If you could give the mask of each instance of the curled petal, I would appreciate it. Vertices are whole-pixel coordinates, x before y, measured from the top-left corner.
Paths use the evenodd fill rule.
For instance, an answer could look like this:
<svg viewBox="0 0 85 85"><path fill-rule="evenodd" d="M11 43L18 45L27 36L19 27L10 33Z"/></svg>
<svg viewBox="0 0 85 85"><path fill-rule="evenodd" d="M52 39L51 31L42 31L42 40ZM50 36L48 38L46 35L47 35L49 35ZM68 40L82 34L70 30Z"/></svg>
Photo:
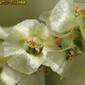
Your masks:
<svg viewBox="0 0 85 85"><path fill-rule="evenodd" d="M44 56L34 56L29 54L25 52L24 52L19 55L12 56L8 61L8 65L12 68L19 72L26 74L33 74L31 73L36 72L39 67L43 62L44 60Z"/></svg>
<svg viewBox="0 0 85 85"><path fill-rule="evenodd" d="M48 23L50 27L51 31L56 32L60 32L58 33L64 32L69 30L68 26L71 19L72 19L72 15L70 14L72 14L73 0L60 0L53 9L50 15Z"/></svg>
<svg viewBox="0 0 85 85"><path fill-rule="evenodd" d="M48 38L49 34L49 31L47 26L41 23L40 23L36 24L36 25L33 30L32 35L34 35L35 38L35 36L43 40Z"/></svg>
<svg viewBox="0 0 85 85"><path fill-rule="evenodd" d="M46 48L45 47L43 52L47 57L47 58L43 64L50 67L54 72L56 72L61 75L64 69L65 64L64 64L66 60L66 57L64 52L59 52L52 50L50 50Z"/></svg>

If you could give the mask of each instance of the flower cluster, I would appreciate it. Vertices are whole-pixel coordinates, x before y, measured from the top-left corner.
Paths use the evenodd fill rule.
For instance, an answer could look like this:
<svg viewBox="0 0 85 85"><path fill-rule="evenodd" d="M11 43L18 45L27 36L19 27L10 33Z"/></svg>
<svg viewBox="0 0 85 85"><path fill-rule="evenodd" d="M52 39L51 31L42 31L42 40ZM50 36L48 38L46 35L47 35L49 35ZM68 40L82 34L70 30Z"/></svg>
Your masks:
<svg viewBox="0 0 85 85"><path fill-rule="evenodd" d="M77 56L81 56L81 54L84 50L84 46L85 32L84 27L85 29L85 9L80 6L76 6L75 8L73 1L71 0L60 0L55 7L51 10L40 15L38 20L36 19L30 19L23 21L20 23L12 27L3 29L1 27L0 30L0 67L2 68L1 75L1 79L9 83L6 85L23 85L20 83L26 82L28 81L27 77L33 76L32 74L36 73L39 69L46 67L48 68L48 67L53 71L62 76L63 76L65 72L68 68L72 62ZM12 82L9 81L11 80Z"/></svg>

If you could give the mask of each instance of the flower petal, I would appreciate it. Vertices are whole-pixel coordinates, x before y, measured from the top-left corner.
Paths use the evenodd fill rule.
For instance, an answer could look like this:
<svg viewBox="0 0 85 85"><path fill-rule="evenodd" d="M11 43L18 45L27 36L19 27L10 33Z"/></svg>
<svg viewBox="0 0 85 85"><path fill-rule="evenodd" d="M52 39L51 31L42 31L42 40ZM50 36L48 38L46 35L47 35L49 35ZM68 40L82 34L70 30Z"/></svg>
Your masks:
<svg viewBox="0 0 85 85"><path fill-rule="evenodd" d="M61 75L62 71L63 72L64 67L65 63L64 65L66 58L65 53L63 52L58 52L53 50L53 51L46 48L45 47L43 53L45 54L47 58L45 62L43 64L50 67L54 72L56 72Z"/></svg>
<svg viewBox="0 0 85 85"><path fill-rule="evenodd" d="M35 38L35 36L41 39L47 39L47 38L49 35L49 31L46 25L45 25L41 23L37 23L32 32L31 35L34 35Z"/></svg>
<svg viewBox="0 0 85 85"><path fill-rule="evenodd" d="M60 33L66 31L68 31L69 30L68 25L71 19L72 19L71 15L72 17L71 13L72 15L71 11L72 13L73 2L72 4L73 0L60 0L53 9L50 15L48 25L49 23L51 31L55 32L59 32Z"/></svg>
<svg viewBox="0 0 85 85"><path fill-rule="evenodd" d="M13 56L8 60L8 64L11 68L15 69L15 70L25 74L33 74L31 73L36 72L39 67L43 62L44 60L44 56L34 56L29 54L24 51L22 54Z"/></svg>
<svg viewBox="0 0 85 85"><path fill-rule="evenodd" d="M13 85L17 83L22 77L23 76L19 73L13 70L7 66L4 66L4 67L1 74L1 79L3 83L3 85Z"/></svg>
<svg viewBox="0 0 85 85"><path fill-rule="evenodd" d="M4 52L4 57L10 56L18 54L20 54L24 51L23 50L17 42L15 43L8 42L4 42L3 44ZM17 44L16 45L16 43L17 43Z"/></svg>
<svg viewBox="0 0 85 85"><path fill-rule="evenodd" d="M30 31L33 30L33 29L36 23L37 25L38 21L34 19L35 20L30 20L32 19L23 21L20 23L14 26L12 31L11 32L8 37L9 40L10 38L13 42L13 40L18 40L16 39L20 40L18 39L24 39L28 38L29 34L30 36Z"/></svg>

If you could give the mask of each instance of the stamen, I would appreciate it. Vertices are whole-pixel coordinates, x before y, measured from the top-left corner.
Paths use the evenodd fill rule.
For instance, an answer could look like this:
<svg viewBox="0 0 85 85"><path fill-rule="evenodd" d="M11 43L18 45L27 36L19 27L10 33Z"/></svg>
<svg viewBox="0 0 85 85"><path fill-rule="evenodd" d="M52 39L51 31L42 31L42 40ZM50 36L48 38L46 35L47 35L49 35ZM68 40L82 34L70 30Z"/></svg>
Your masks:
<svg viewBox="0 0 85 85"><path fill-rule="evenodd" d="M37 46L35 42L31 41L27 41L28 46L32 48L36 48Z"/></svg>
<svg viewBox="0 0 85 85"><path fill-rule="evenodd" d="M27 46L27 50L26 51L31 54L37 55L40 54L43 48L44 47L40 44L33 41L33 38L29 38L26 42Z"/></svg>
<svg viewBox="0 0 85 85"><path fill-rule="evenodd" d="M66 53L66 60L72 60L73 58L74 57L80 54L77 47L75 47L75 48L67 50ZM77 51L78 51L78 52L77 53Z"/></svg>
<svg viewBox="0 0 85 85"><path fill-rule="evenodd" d="M84 11L85 13L85 9L78 5L77 5L74 10L75 17L76 16L80 16Z"/></svg>

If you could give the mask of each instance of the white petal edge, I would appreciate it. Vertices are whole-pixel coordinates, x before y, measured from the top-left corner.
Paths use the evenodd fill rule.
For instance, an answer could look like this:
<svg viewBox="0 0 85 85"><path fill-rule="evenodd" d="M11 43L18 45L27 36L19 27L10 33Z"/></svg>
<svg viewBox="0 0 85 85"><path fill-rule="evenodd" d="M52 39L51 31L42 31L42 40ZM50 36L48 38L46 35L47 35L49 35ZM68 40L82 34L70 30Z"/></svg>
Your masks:
<svg viewBox="0 0 85 85"><path fill-rule="evenodd" d="M49 34L49 30L47 26L42 23L38 23L38 25L37 23L33 31L33 34L37 35L38 38L39 36L39 38L44 40L48 38Z"/></svg>
<svg viewBox="0 0 85 85"><path fill-rule="evenodd" d="M73 4L73 0L60 0L52 10L49 18L48 23L50 27L51 31L56 32L60 32L58 33L64 32L69 30L68 26L67 26L69 22L69 19L71 19L71 16Z"/></svg>
<svg viewBox="0 0 85 85"><path fill-rule="evenodd" d="M50 67L53 71L58 73L60 75L63 73L65 65L64 63L67 63L65 61L66 57L64 52L60 53L51 49L51 50L46 48L45 47L43 52L44 54L47 58L45 62L44 61L43 65Z"/></svg>
<svg viewBox="0 0 85 85"><path fill-rule="evenodd" d="M13 85L17 83L22 77L22 75L10 68L6 65L5 67L4 65L4 67L1 74L1 81L2 81L4 85Z"/></svg>
<svg viewBox="0 0 85 85"><path fill-rule="evenodd" d="M11 32L8 37L8 40L10 37L10 40L13 40L11 41L16 40L23 39L27 39L29 35L31 30L33 30L35 25L38 23L40 23L35 19L27 19L29 20L25 20L12 27L13 30Z"/></svg>
<svg viewBox="0 0 85 85"><path fill-rule="evenodd" d="M45 58L43 55L38 56L34 56L29 54L24 51L22 54L13 56L8 60L8 65L12 68L19 72L26 74L31 74L37 71L41 64L44 62Z"/></svg>

